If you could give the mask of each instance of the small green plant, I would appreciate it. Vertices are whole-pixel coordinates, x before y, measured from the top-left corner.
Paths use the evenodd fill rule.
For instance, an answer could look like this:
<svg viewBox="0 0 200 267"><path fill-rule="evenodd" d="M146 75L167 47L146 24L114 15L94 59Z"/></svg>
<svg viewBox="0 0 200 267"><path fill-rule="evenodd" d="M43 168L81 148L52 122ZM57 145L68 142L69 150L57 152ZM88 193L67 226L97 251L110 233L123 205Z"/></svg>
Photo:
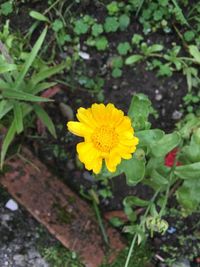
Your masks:
<svg viewBox="0 0 200 267"><path fill-rule="evenodd" d="M46 248L44 249L43 254L45 258L52 267L84 267L84 266L80 261L76 253L75 252L71 252L60 246L55 246L57 247Z"/></svg>
<svg viewBox="0 0 200 267"><path fill-rule="evenodd" d="M4 46L4 54L0 58L0 71L1 75L0 84L1 97L0 102L0 118L3 122L8 130L6 135L3 141L1 153L1 169L9 146L13 140L16 134L19 134L23 132L25 127L24 121L29 114L34 112L42 121L46 126L52 135L56 137L55 127L51 119L40 104L42 102L47 102L52 100L37 95L55 84L54 82L45 82L46 79L59 72L65 68L65 64L61 64L56 66L51 67L45 66L36 73L32 67L44 40L47 32L47 28L45 28L36 42L31 51L27 56L24 62L19 64L14 62L12 63L6 61L8 54L5 53L6 49Z"/></svg>

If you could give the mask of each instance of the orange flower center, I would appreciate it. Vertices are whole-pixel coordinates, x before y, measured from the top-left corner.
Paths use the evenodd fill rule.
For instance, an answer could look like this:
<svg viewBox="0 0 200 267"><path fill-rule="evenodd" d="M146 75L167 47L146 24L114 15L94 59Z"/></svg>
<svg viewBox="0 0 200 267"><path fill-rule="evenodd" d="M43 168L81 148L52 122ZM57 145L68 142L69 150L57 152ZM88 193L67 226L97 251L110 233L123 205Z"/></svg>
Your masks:
<svg viewBox="0 0 200 267"><path fill-rule="evenodd" d="M115 131L114 128L107 126L103 126L96 128L93 134L92 135L92 141L96 149L100 150L99 151L108 153L114 147L115 147L118 142L118 135Z"/></svg>

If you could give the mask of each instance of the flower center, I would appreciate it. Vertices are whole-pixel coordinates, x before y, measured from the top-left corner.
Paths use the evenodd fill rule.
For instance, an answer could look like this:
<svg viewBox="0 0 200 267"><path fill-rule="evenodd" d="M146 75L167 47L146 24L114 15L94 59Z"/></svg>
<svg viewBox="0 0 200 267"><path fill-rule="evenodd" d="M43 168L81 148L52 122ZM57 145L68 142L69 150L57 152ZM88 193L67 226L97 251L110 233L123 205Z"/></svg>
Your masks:
<svg viewBox="0 0 200 267"><path fill-rule="evenodd" d="M92 141L96 149L97 148L99 151L104 152L110 152L111 149L117 144L118 140L118 136L114 129L114 128L107 126L102 126L98 128L96 128L96 129L92 135Z"/></svg>

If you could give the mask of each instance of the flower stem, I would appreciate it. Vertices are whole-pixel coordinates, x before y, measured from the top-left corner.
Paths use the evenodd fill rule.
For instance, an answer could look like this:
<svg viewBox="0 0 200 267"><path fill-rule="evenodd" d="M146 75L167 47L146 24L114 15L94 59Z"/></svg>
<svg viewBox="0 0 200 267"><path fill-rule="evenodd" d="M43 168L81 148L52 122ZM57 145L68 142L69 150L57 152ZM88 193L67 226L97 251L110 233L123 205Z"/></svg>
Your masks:
<svg viewBox="0 0 200 267"><path fill-rule="evenodd" d="M138 236L134 235L131 245L129 250L128 255L126 259L126 262L124 267L128 267L129 263L132 253L136 240L136 237Z"/></svg>
<svg viewBox="0 0 200 267"><path fill-rule="evenodd" d="M104 241L107 246L109 246L109 242L108 237L106 233L106 232L103 222L99 209L99 208L95 200L93 198L93 206L97 219L99 225L103 238Z"/></svg>

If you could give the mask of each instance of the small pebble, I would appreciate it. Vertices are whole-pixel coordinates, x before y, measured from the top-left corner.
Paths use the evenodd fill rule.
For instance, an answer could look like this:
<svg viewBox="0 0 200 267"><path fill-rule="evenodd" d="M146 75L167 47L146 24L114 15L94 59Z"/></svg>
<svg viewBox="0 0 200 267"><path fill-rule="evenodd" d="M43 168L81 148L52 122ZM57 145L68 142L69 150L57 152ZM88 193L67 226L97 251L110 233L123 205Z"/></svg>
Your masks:
<svg viewBox="0 0 200 267"><path fill-rule="evenodd" d="M15 211L18 210L18 204L12 199L11 199L6 203L5 207L11 210L11 211Z"/></svg>
<svg viewBox="0 0 200 267"><path fill-rule="evenodd" d="M155 95L155 99L158 101L162 100L163 97L162 94L159 93Z"/></svg>
<svg viewBox="0 0 200 267"><path fill-rule="evenodd" d="M89 60L90 59L90 55L88 53L80 51L79 54L80 57L86 60Z"/></svg>
<svg viewBox="0 0 200 267"><path fill-rule="evenodd" d="M172 119L174 120L178 120L181 119L181 118L183 114L182 112L175 110L172 115Z"/></svg>

